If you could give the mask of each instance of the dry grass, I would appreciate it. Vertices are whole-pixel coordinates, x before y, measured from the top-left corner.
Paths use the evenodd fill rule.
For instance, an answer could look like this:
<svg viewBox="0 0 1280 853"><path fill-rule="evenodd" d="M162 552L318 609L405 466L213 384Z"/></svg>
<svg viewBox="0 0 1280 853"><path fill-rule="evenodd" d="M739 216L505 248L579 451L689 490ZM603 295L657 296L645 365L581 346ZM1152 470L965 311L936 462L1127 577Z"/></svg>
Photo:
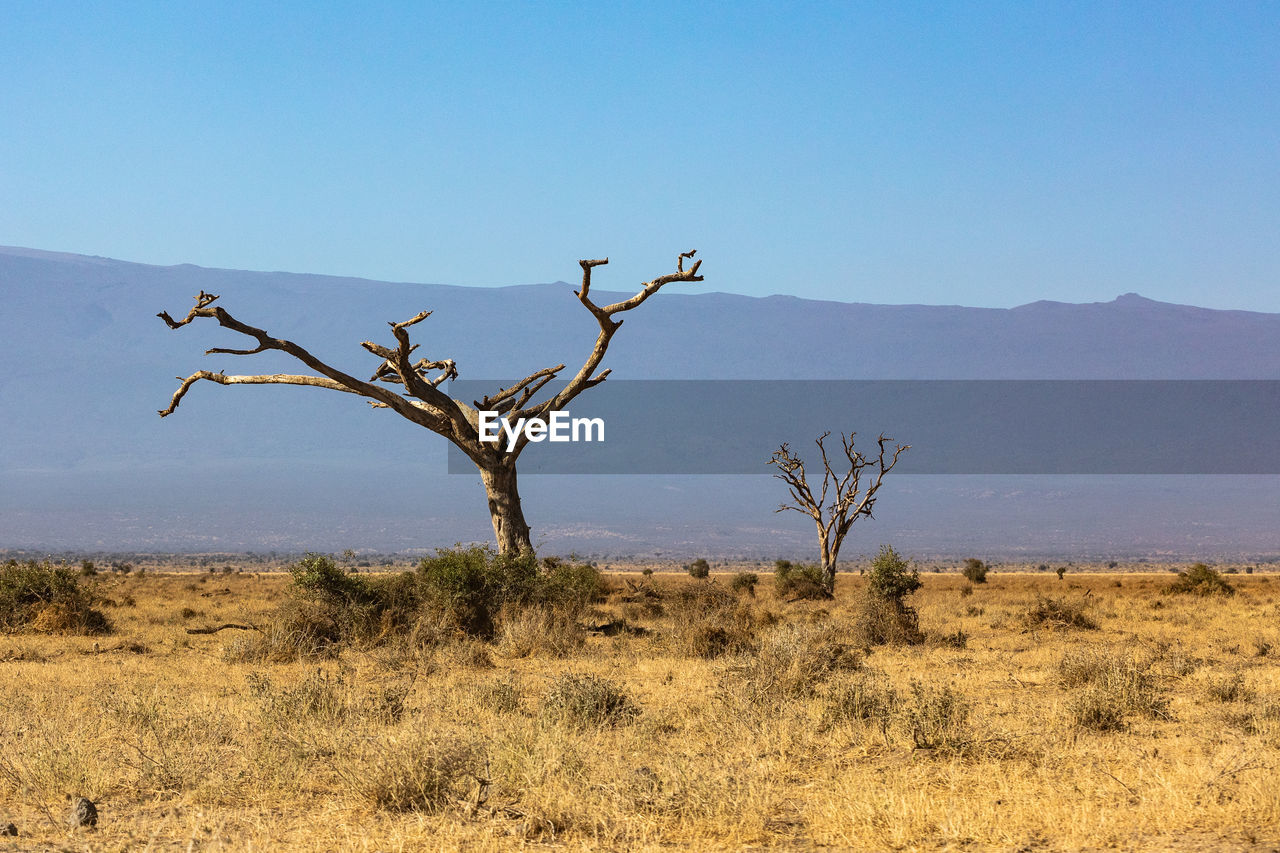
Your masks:
<svg viewBox="0 0 1280 853"><path fill-rule="evenodd" d="M287 596L287 577L168 575L100 579L104 597L137 605L108 608L115 632L107 637L0 633L0 820L18 824L19 839L0 839L0 849L507 850L525 845L577 849L739 849L747 847L930 850L1251 849L1280 841L1280 642L1280 580L1266 574L1232 578L1235 596L1168 596L1168 576L1039 575L999 572L962 597L963 577L929 574L912 600L925 636L965 640L864 648L858 641L862 581L842 574L834 601L780 601L772 583L758 584L755 597L728 593L728 578L653 577L660 600L624 587L581 621L588 627L627 622L626 632L557 631L544 615L504 614L496 642L434 637L326 650L327 656L250 652L258 635L238 630L188 636L185 628L230 623L263 625ZM1048 598L1084 602L1096 630L1050 630L1034 617ZM67 795L86 795L100 807L97 830L70 832L62 822Z"/></svg>

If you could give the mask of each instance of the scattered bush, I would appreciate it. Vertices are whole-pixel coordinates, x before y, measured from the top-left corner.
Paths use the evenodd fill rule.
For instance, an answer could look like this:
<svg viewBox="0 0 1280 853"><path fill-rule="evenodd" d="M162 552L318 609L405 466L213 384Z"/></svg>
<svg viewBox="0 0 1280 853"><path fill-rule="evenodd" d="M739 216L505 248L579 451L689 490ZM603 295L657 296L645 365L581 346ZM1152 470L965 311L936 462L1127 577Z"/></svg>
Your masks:
<svg viewBox="0 0 1280 853"><path fill-rule="evenodd" d="M710 571L710 566L705 558L699 558L684 567L690 576L696 579L705 579L709 577Z"/></svg>
<svg viewBox="0 0 1280 853"><path fill-rule="evenodd" d="M1067 570L1065 566L1059 566L1056 570L1057 577L1060 581L1064 579L1065 574Z"/></svg>
<svg viewBox="0 0 1280 853"><path fill-rule="evenodd" d="M378 749L371 759L371 767L364 768L351 779L373 807L389 811L437 813L451 806L478 796L476 792L484 762L479 749L472 743L459 739L427 739L420 736L407 743L395 743Z"/></svg>
<svg viewBox="0 0 1280 853"><path fill-rule="evenodd" d="M622 689L609 680L590 674L570 674L559 677L553 684L543 700L542 712L545 716L580 727L599 727L629 722L639 715L640 709Z"/></svg>
<svg viewBox="0 0 1280 853"><path fill-rule="evenodd" d="M757 623L756 614L737 596L714 583L702 584L686 584L675 591L667 601L672 629L670 638L679 653L710 659L726 654L742 653L753 650Z"/></svg>
<svg viewBox="0 0 1280 853"><path fill-rule="evenodd" d="M1252 701L1256 694L1254 690L1248 686L1243 674L1238 671L1221 679L1210 681L1206 686L1206 694L1210 700L1225 703L1241 701Z"/></svg>
<svg viewBox="0 0 1280 853"><path fill-rule="evenodd" d="M811 564L794 564L787 560L776 560L775 565L775 582L778 595L785 598L814 600L827 599L831 597L826 588L821 566Z"/></svg>
<svg viewBox="0 0 1280 853"><path fill-rule="evenodd" d="M105 615L93 607L97 602L95 593L69 568L31 561L21 563L11 559L0 567L0 631L32 630L41 633L64 634L104 634L110 632L110 624Z"/></svg>
<svg viewBox="0 0 1280 853"><path fill-rule="evenodd" d="M963 696L949 686L936 687L913 680L910 696L905 698L900 709L902 721L910 735L915 748L946 752L960 752L973 741L967 724L970 706Z"/></svg>
<svg viewBox="0 0 1280 853"><path fill-rule="evenodd" d="M827 695L823 710L823 723L828 724L846 721L871 722L878 724L882 731L886 731L894 714L898 711L901 701L900 697L880 674L866 671L855 674L834 684Z"/></svg>
<svg viewBox="0 0 1280 853"><path fill-rule="evenodd" d="M732 592L741 594L745 593L753 598L755 595L755 588L759 580L759 576L755 573L749 572L737 573L730 582L729 586Z"/></svg>
<svg viewBox="0 0 1280 853"><path fill-rule="evenodd" d="M1060 684L1069 688L1085 688L1069 704L1068 709L1076 725L1097 731L1114 731L1123 728L1128 714L1135 713L1151 718L1168 718L1168 698L1158 684L1152 669L1155 660L1141 658L1130 652L1117 652L1104 647L1086 647L1066 653L1057 666Z"/></svg>
<svg viewBox="0 0 1280 853"><path fill-rule="evenodd" d="M971 582L977 584L985 583L988 571L988 567L982 560L975 558L967 558L964 562L964 566L961 573L967 579Z"/></svg>
<svg viewBox="0 0 1280 853"><path fill-rule="evenodd" d="M823 682L835 673L856 670L862 666L862 653L848 643L835 627L827 623L794 623L777 627L763 636L757 651L746 664L727 670L733 681L729 689L741 689L748 701L759 704L814 695Z"/></svg>
<svg viewBox="0 0 1280 853"><path fill-rule="evenodd" d="M1178 573L1178 577L1170 587L1169 592L1180 594L1188 594L1200 596L1221 595L1227 596L1235 594L1235 589L1216 571L1210 568L1205 563L1195 563L1187 571Z"/></svg>
<svg viewBox="0 0 1280 853"><path fill-rule="evenodd" d="M1064 598L1054 599L1038 595L1035 603L1022 614L1022 623L1029 628L1047 627L1054 629L1077 628L1093 630L1099 626L1085 614L1086 602L1069 602Z"/></svg>
<svg viewBox="0 0 1280 853"><path fill-rule="evenodd" d="M499 650L505 656L515 658L538 656L565 657L580 648L584 641L584 631L576 620L576 614L555 608L543 606L511 607L503 609L497 636Z"/></svg>

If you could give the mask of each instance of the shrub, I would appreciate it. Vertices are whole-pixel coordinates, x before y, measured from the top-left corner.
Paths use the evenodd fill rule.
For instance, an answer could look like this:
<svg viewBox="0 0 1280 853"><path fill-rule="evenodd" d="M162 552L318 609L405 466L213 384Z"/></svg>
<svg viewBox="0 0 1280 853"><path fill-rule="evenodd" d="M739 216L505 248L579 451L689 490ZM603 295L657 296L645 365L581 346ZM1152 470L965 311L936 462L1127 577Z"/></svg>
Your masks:
<svg viewBox="0 0 1280 853"><path fill-rule="evenodd" d="M639 714L640 709L620 687L608 680L594 675L569 673L561 676L553 684L543 699L542 711L545 716L580 727L603 726L629 722Z"/></svg>
<svg viewBox="0 0 1280 853"><path fill-rule="evenodd" d="M777 560L775 564L775 582L778 594L783 597L789 597L793 600L806 599L813 600L831 598L830 594L827 592L821 567L813 564L794 564L787 560Z"/></svg>
<svg viewBox="0 0 1280 853"><path fill-rule="evenodd" d="M1219 680L1210 681L1206 688L1206 694L1211 700L1224 703L1243 701L1251 701L1256 695L1254 690L1248 686L1242 673L1236 672Z"/></svg>
<svg viewBox="0 0 1280 853"><path fill-rule="evenodd" d="M566 562L551 556L540 563L531 551L515 556L495 553L490 546L475 546L439 550L436 556L422 559L418 569L419 584L424 596L452 613L463 631L474 636L490 638L495 634L498 613L504 605L538 605L555 607L568 618L573 618L588 604L601 598L607 590L604 580L595 566Z"/></svg>
<svg viewBox="0 0 1280 853"><path fill-rule="evenodd" d="M964 566L962 570L962 575L971 582L978 584L985 583L988 571L988 567L982 560L975 558L967 558L964 562Z"/></svg>
<svg viewBox="0 0 1280 853"><path fill-rule="evenodd" d="M1064 688L1083 687L1083 691L1072 700L1068 709L1076 725L1098 731L1113 731L1121 729L1128 714L1137 713L1150 718L1168 718L1168 697L1159 686L1152 668L1154 660L1142 659L1131 653L1119 652L1103 647L1086 647L1066 653L1057 666L1059 679Z"/></svg>
<svg viewBox="0 0 1280 853"><path fill-rule="evenodd" d="M397 744L379 749L372 760L372 766L355 773L352 780L368 801L377 808L390 811L437 813L452 805L469 799L479 782L483 761L479 750L468 741L418 738L407 744Z"/></svg>
<svg viewBox="0 0 1280 853"><path fill-rule="evenodd" d="M101 634L110 632L110 625L105 615L93 607L97 598L90 588L82 585L79 577L71 569L33 561L21 563L11 559L0 567L0 631L33 630L42 633L75 634Z"/></svg>
<svg viewBox="0 0 1280 853"><path fill-rule="evenodd" d="M1190 594L1199 596L1222 595L1233 595L1236 591L1220 574L1203 563L1196 563L1184 572L1179 572L1177 578L1169 588L1170 592L1180 594Z"/></svg>
<svg viewBox="0 0 1280 853"><path fill-rule="evenodd" d="M1084 602L1068 602L1065 598L1054 599L1038 595L1036 602L1023 613L1022 623L1029 628L1041 627L1095 629L1099 626L1083 613L1086 607Z"/></svg>
<svg viewBox="0 0 1280 853"><path fill-rule="evenodd" d="M716 584L690 584L681 587L674 592L668 602L672 625L671 639L680 653L708 659L722 655L746 652L753 649L757 620L750 608L736 596Z"/></svg>
<svg viewBox="0 0 1280 853"><path fill-rule="evenodd" d="M572 653L582 646L585 634L573 615L559 609L542 606L512 607L503 609L497 636L500 652L508 657L521 658L542 655L554 657L563 657Z"/></svg>
<svg viewBox="0 0 1280 853"><path fill-rule="evenodd" d="M777 627L762 638L758 650L745 665L729 670L734 679L733 687L739 687L745 691L747 700L756 703L765 703L814 695L818 687L834 673L855 670L862 666L862 654L842 637L833 625L805 623Z"/></svg>
<svg viewBox="0 0 1280 853"><path fill-rule="evenodd" d="M710 572L710 568L709 564L705 558L699 558L684 567L691 577L698 579L705 579L709 577Z"/></svg>
<svg viewBox="0 0 1280 853"><path fill-rule="evenodd" d="M868 592L881 598L902 603L907 595L914 593L922 586L918 570L912 569L908 571L910 564L889 545L883 545L879 553L872 562L868 578Z"/></svg>
<svg viewBox="0 0 1280 853"><path fill-rule="evenodd" d="M882 730L886 730L901 701L898 695L881 675L870 672L860 672L833 685L827 695L823 711L823 721L827 724L849 720L878 723Z"/></svg>
<svg viewBox="0 0 1280 853"><path fill-rule="evenodd" d="M918 616L915 609L905 603L906 596L914 593L922 585L917 570L908 571L908 562L889 545L884 545L871 565L867 589L858 612L857 626L862 642L868 645L897 644L913 645L925 640L918 627Z"/></svg>
<svg viewBox="0 0 1280 853"><path fill-rule="evenodd" d="M1056 573L1059 580L1063 580L1064 577L1067 570L1065 566L1060 566L1056 569Z"/></svg>
<svg viewBox="0 0 1280 853"><path fill-rule="evenodd" d="M755 595L755 588L759 580L759 576L755 573L751 572L737 573L730 582L729 586L732 592L741 594L745 593L753 598Z"/></svg>
<svg viewBox="0 0 1280 853"><path fill-rule="evenodd" d="M911 682L911 694L903 701L900 711L902 720L910 735L915 748L946 752L959 752L971 743L972 739L967 725L970 706L963 696L949 686L935 687L915 681Z"/></svg>
<svg viewBox="0 0 1280 853"><path fill-rule="evenodd" d="M859 642L867 646L884 645L918 645L926 640L918 625L918 615L913 608L903 603L867 593L863 598L856 612L856 633Z"/></svg>

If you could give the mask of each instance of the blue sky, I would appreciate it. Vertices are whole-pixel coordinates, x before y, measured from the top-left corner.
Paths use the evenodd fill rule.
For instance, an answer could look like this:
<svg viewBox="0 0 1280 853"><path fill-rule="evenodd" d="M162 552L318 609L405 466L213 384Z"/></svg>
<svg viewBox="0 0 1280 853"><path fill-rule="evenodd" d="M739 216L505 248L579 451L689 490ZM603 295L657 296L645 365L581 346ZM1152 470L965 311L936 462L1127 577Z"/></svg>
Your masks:
<svg viewBox="0 0 1280 853"><path fill-rule="evenodd" d="M678 250L699 248L709 289L859 301L1011 306L1034 300L1103 301L1125 292L1214 307L1280 311L1280 3L1073 3L601 4L5 3L0 12L0 243L141 261L357 275L382 279L485 285L573 279L579 257L610 255L614 262L599 283L621 289L667 269Z"/></svg>

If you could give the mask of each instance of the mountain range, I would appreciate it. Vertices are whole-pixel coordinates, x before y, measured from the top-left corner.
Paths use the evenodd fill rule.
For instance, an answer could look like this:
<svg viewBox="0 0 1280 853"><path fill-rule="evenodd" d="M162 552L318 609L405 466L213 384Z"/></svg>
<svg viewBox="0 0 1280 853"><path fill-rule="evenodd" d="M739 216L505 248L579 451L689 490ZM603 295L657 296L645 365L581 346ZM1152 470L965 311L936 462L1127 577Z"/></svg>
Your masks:
<svg viewBox="0 0 1280 853"><path fill-rule="evenodd" d="M195 386L172 418L158 418L182 376L201 369L249 373L298 372L298 366L278 354L205 356L207 347L244 347L244 339L205 321L171 332L155 314L185 315L197 291L213 292L236 318L298 343L354 375L369 375L377 365L360 341L392 342L386 323L433 311L413 332L424 356L456 359L462 379L513 379L562 361L574 369L590 351L596 324L564 282L483 288L130 263L100 258L0 246L0 547L119 550L424 549L490 537L478 476L446 473L445 441L351 396L300 388ZM681 293L668 288L628 315L606 356L612 379L798 380L1053 379L1280 379L1280 315L1165 304L1128 293L1106 303L1035 302L1009 309L891 304L892 292L850 294L869 302L838 302L701 292L702 285ZM888 540L919 555L1266 557L1280 554L1280 476L892 475L871 520L858 522L847 549L869 553ZM785 492L762 465L761 475L547 475L522 478L522 494L535 539L547 549L608 556L812 556L812 524L794 513L773 513ZM782 435L795 446L807 445L812 435ZM597 270L597 286L609 283L607 267Z"/></svg>

